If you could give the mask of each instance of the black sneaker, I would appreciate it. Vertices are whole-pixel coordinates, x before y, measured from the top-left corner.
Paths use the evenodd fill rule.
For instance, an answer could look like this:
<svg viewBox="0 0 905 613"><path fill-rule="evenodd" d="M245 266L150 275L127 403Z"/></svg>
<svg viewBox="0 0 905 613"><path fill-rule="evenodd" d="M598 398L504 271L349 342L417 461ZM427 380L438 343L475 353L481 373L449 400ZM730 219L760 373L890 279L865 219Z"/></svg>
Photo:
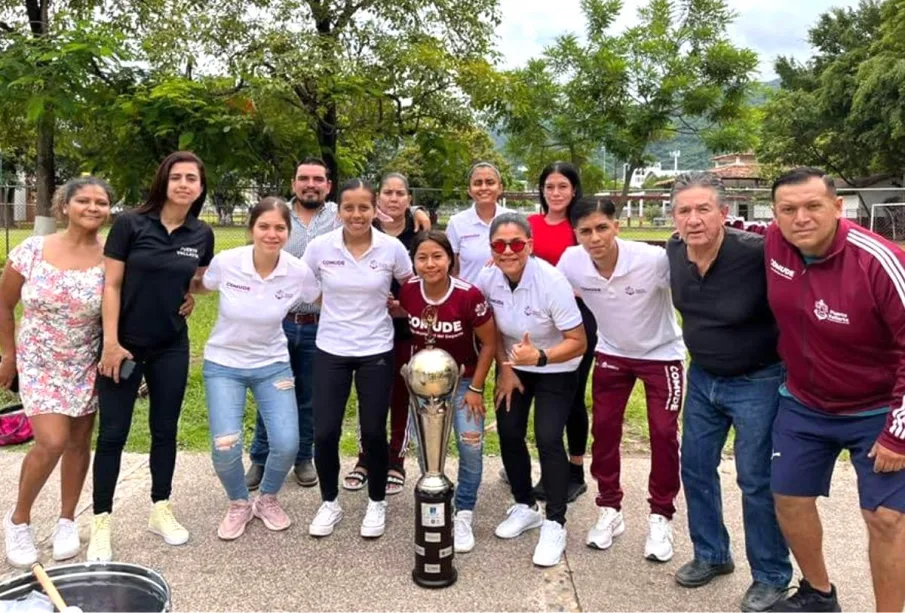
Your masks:
<svg viewBox="0 0 905 613"><path fill-rule="evenodd" d="M294 475L298 484L304 487L312 487L318 484L318 477L312 460L308 460L294 466Z"/></svg>
<svg viewBox="0 0 905 613"><path fill-rule="evenodd" d="M813 588L807 580L802 579L796 593L786 599L780 600L771 607L769 611L796 612L800 611L817 612L840 612L841 608L838 602L836 588L831 583L831 591L829 595L820 592Z"/></svg>
<svg viewBox="0 0 905 613"><path fill-rule="evenodd" d="M567 494L567 503L572 503L576 501L578 497L587 491L587 484L583 481L579 482L574 480L569 482Z"/></svg>
<svg viewBox="0 0 905 613"><path fill-rule="evenodd" d="M787 588L770 585L756 580L747 590L741 602L741 611L746 612L760 612L767 611L780 600L784 598L788 591Z"/></svg>
<svg viewBox="0 0 905 613"><path fill-rule="evenodd" d="M264 466L262 465L252 463L245 474L245 483L248 490L253 491L258 489L262 480L264 471Z"/></svg>
<svg viewBox="0 0 905 613"><path fill-rule="evenodd" d="M722 564L712 564L696 559L694 559L678 569L675 575L675 579L678 584L687 588L696 588L706 585L716 577L722 575L726 575L734 572L735 567L732 559Z"/></svg>

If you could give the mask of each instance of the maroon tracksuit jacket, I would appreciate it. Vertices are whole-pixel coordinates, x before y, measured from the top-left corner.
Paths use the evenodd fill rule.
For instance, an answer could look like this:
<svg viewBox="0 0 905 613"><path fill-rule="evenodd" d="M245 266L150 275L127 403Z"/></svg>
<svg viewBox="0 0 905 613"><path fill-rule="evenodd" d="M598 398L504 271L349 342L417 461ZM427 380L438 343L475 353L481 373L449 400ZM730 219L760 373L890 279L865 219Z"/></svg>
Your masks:
<svg viewBox="0 0 905 613"><path fill-rule="evenodd" d="M841 219L833 242L825 258L806 266L799 251L783 237L775 222L766 231L765 250L769 302L780 331L778 351L788 370L787 388L796 398L811 408L832 413L849 414L889 406L891 410L884 430L877 439L885 447L898 453L905 453L905 252L896 245L845 219Z"/></svg>

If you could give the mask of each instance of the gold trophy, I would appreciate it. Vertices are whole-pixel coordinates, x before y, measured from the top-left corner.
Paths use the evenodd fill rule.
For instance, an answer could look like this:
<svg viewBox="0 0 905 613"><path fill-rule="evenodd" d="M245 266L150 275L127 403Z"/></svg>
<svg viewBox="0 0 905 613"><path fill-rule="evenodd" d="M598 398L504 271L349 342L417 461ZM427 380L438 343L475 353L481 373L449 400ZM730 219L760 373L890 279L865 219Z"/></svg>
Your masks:
<svg viewBox="0 0 905 613"><path fill-rule="evenodd" d="M457 572L453 564L453 484L443 472L455 408L454 401L461 374L459 366L449 353L441 349L429 347L416 353L401 370L410 394L410 411L417 439L421 476L414 488L415 502L415 567L411 575L416 584L429 588L440 588L452 585L457 579Z"/></svg>

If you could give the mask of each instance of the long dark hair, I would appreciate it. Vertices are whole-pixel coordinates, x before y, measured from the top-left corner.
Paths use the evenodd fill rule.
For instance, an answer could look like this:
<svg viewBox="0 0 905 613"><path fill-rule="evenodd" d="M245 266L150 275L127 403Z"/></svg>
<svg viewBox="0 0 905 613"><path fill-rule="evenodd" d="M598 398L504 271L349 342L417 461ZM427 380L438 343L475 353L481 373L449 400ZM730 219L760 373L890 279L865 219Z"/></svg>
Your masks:
<svg viewBox="0 0 905 613"><path fill-rule="evenodd" d="M448 269L448 274L451 274L455 261L455 253L448 238L444 232L433 229L424 231L417 233L413 240L410 255L414 262L416 253L421 244L428 241L434 242L444 250L450 259L450 263Z"/></svg>
<svg viewBox="0 0 905 613"><path fill-rule="evenodd" d="M565 214L566 219L570 219L572 209L576 202L582 199L583 195L579 174L576 168L572 164L560 161L556 161L546 166L542 171L538 181L539 197L542 210L545 215L550 211L544 193L544 186L547 179L551 174L558 173L563 175L569 182L573 189L573 196L566 209Z"/></svg>
<svg viewBox="0 0 905 613"><path fill-rule="evenodd" d="M184 162L193 163L198 167L202 190L199 196L192 204L188 214L198 218L207 196L207 186L205 168L201 159L192 152L184 151L178 151L167 156L158 167L150 189L149 195L145 203L138 207L137 212L143 214L160 212L167 200L167 193L170 171L175 164Z"/></svg>

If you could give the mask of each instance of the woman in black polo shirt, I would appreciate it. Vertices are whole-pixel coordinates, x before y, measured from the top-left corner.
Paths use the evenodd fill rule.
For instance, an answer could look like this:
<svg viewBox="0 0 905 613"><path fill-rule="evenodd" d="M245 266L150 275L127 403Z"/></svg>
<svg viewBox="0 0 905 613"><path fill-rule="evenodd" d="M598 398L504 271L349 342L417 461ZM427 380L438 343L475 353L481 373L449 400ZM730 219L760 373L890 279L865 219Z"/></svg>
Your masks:
<svg viewBox="0 0 905 613"><path fill-rule="evenodd" d="M206 182L203 162L191 152L174 152L158 167L147 202L136 210L122 214L113 225L105 245L105 283L102 309L103 343L98 382L100 424L93 469L94 489L94 520L87 558L91 562L112 560L111 531L112 504L120 467L121 454L129 433L136 396L143 375L147 383L150 399L149 418L152 440L150 458L152 508L148 528L171 545L184 544L190 535L174 518L169 503L176 453L177 424L185 390L189 359L189 344L183 303L193 277L202 275L214 255L214 235L210 227L197 219L206 197Z"/></svg>

